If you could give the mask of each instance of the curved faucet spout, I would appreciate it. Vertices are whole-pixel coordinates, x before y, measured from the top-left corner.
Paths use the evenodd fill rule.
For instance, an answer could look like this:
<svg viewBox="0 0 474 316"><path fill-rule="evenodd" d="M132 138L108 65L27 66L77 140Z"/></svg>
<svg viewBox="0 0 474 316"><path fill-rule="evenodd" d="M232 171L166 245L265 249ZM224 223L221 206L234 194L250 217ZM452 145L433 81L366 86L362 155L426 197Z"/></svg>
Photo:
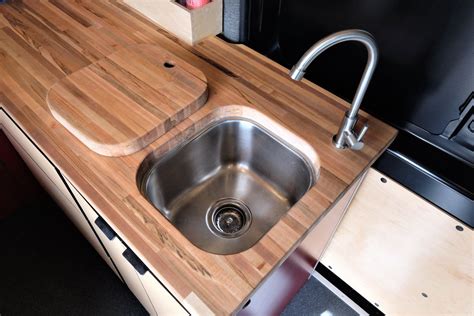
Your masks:
<svg viewBox="0 0 474 316"><path fill-rule="evenodd" d="M367 129L367 127L364 128L363 132L358 135L354 135L353 128L357 120L357 114L364 96L369 84L376 66L378 58L378 48L372 35L364 30L347 30L335 33L324 38L316 43L303 55L295 66L291 69L290 74L291 78L298 81L302 79L308 66L323 52L329 48L339 43L349 41L354 41L363 43L368 52L368 60L362 77L352 102L351 108L346 114L339 131L334 140L336 147L341 148L350 147L354 149L361 149L363 145L362 140L363 135Z"/></svg>

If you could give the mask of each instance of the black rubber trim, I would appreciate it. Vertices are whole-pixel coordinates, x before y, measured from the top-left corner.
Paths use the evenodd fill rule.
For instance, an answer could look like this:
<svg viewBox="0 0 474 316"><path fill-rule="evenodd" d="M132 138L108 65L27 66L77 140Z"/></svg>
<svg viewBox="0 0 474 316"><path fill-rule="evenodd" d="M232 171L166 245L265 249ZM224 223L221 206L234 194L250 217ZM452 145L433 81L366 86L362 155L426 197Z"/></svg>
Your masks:
<svg viewBox="0 0 474 316"><path fill-rule="evenodd" d="M447 185L464 195L472 199L474 198L474 183L471 176L474 165L462 160L455 158L452 154L441 149L410 133L400 130L394 142L389 147L389 151L393 152L405 157L410 161L422 167Z"/></svg>
<svg viewBox="0 0 474 316"><path fill-rule="evenodd" d="M321 263L318 263L315 270L344 294L355 303L364 310L370 315L377 315L375 316L386 315L377 308L370 302L361 295L341 279L329 269ZM373 303L376 304L376 302Z"/></svg>
<svg viewBox="0 0 474 316"><path fill-rule="evenodd" d="M474 225L474 201L468 196L457 190L451 186L442 179L414 161L398 152L389 149L374 163L373 167L379 171L405 187L416 194L467 225L472 229ZM466 171L465 175L468 179L470 174ZM445 162L440 161L441 165Z"/></svg>

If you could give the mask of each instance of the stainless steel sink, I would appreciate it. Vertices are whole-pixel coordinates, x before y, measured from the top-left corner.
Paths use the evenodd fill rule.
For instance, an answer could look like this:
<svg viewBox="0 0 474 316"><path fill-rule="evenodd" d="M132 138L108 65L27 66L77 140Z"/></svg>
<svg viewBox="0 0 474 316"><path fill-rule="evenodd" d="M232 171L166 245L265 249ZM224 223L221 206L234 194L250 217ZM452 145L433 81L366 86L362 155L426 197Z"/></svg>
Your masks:
<svg viewBox="0 0 474 316"><path fill-rule="evenodd" d="M196 246L208 252L219 254L231 254L243 251L251 247L305 194L315 181L315 170L305 157L294 148L255 123L245 119L227 119L207 127L191 140L159 157L152 153L142 162L137 175L137 183L143 195L180 231Z"/></svg>

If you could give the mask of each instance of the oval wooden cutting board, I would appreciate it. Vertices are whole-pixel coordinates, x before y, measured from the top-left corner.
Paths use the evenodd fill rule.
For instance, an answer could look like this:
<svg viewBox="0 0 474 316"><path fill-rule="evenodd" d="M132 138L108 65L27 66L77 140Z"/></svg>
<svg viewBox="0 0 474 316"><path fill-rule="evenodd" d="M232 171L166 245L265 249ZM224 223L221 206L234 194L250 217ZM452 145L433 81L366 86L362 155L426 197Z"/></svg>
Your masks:
<svg viewBox="0 0 474 316"><path fill-rule="evenodd" d="M205 104L208 94L207 79L201 71L169 52L157 46L144 44L124 48L92 64L73 73L59 81L49 90L47 100L50 110L55 118L90 149L105 156L122 156L141 150Z"/></svg>

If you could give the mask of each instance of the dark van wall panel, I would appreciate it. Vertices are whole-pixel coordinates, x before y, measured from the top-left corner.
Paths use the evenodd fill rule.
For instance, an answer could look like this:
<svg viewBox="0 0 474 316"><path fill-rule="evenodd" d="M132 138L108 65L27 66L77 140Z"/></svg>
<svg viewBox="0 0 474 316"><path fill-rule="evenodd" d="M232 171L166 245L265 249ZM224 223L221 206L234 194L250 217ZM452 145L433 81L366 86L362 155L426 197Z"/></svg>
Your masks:
<svg viewBox="0 0 474 316"><path fill-rule="evenodd" d="M447 151L462 160L474 163L473 152L440 136L450 121L458 119L460 108L474 91L474 0L419 0L415 1L399 0L341 0L335 1L313 0L241 0L247 7L245 14L246 36L242 37L248 45L289 68L293 65L310 46L326 35L348 28L360 28L371 32L376 38L380 51L379 63L362 105L364 109L387 122L406 130ZM352 99L366 62L366 50L358 43L343 43L332 48L319 57L308 69L305 77L348 101Z"/></svg>
<svg viewBox="0 0 474 316"><path fill-rule="evenodd" d="M305 0L285 0L282 8L280 45L285 64L289 66L298 60L301 54L316 41L326 35L347 28L362 28L374 34L380 49L380 62L364 103L366 109L403 128L405 120L411 122L434 134L441 134L449 121L458 117L460 107L474 89L474 1L420 0L416 1L394 0L341 0L337 1ZM315 63L308 72L308 78L350 101L353 95L365 63L365 51L350 43L342 47L336 47Z"/></svg>

